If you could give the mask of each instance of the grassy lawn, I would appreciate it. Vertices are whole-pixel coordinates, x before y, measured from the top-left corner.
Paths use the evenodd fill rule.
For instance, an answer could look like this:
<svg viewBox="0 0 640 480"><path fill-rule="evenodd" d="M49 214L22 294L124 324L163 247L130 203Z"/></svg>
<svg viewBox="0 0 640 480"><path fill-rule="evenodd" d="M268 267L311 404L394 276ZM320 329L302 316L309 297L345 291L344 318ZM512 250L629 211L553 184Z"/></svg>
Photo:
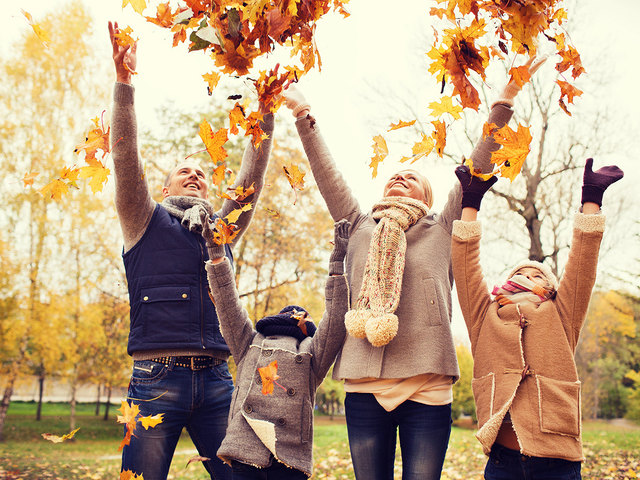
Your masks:
<svg viewBox="0 0 640 480"><path fill-rule="evenodd" d="M0 444L0 480L71 479L118 479L120 460L118 448L123 428L115 422L116 408L112 408L110 421L104 422L101 417L95 417L93 405L79 405L77 411L77 425L80 429L74 441L56 444L44 440L40 433L53 433L61 435L69 431L68 417L69 407L63 404L46 404L43 409L43 420L35 422L35 404L11 403L5 429L5 442ZM640 476L640 426L599 422L585 422L583 436L587 460L583 465L583 478L603 480L634 479ZM316 417L315 425L315 479L354 479L349 456L346 429L343 418ZM481 479L485 458L471 429L454 427L442 476L443 480L464 479ZM186 466L187 460L197 453L186 433L180 440L171 468L169 478L191 480L209 478L202 466L196 463ZM398 453L397 458L396 478L400 478L401 464Z"/></svg>

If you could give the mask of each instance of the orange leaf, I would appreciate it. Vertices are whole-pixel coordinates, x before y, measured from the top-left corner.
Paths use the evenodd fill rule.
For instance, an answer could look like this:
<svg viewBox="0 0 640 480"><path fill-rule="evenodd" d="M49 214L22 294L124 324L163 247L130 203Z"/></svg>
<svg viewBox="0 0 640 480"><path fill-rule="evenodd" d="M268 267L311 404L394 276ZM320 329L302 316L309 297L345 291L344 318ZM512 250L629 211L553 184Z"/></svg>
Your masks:
<svg viewBox="0 0 640 480"><path fill-rule="evenodd" d="M45 433L41 434L43 438L54 443L61 443L65 441L73 438L80 428L76 428L76 429L62 436L58 436L53 434Z"/></svg>
<svg viewBox="0 0 640 480"><path fill-rule="evenodd" d="M230 124L229 129L230 133L235 134L239 134L238 125L244 129L246 129L247 124L243 107L238 103L236 102L235 106L229 113L229 120Z"/></svg>
<svg viewBox="0 0 640 480"><path fill-rule="evenodd" d="M217 218L215 222L213 231L214 233L214 242L219 245L223 245L225 244L232 243L235 238L240 231L235 224L227 224L223 219Z"/></svg>
<svg viewBox="0 0 640 480"><path fill-rule="evenodd" d="M564 72L571 68L572 70L572 76L575 80L581 74L585 73L585 70L582 65L580 56L576 49L572 46L568 46L563 50L558 52L562 59L561 61L556 64L556 70L560 73Z"/></svg>
<svg viewBox="0 0 640 480"><path fill-rule="evenodd" d="M33 185L35 177L39 176L39 172L32 172L34 171L26 173L25 174L23 178L24 187L30 186Z"/></svg>
<svg viewBox="0 0 640 480"><path fill-rule="evenodd" d="M158 424L163 422L163 415L165 414L155 414L157 415L149 416L141 416L138 420L146 430L149 428L153 428Z"/></svg>
<svg viewBox="0 0 640 480"><path fill-rule="evenodd" d="M519 124L516 132L507 125L494 132L494 138L496 142L502 146L499 150L492 152L491 161L500 167L500 175L513 181L520 171L530 150L530 143L532 139L529 128Z"/></svg>
<svg viewBox="0 0 640 480"><path fill-rule="evenodd" d="M73 153L78 153L83 150L85 151L85 159L87 162L91 159L95 159L98 150L102 150L102 158L104 158L106 154L110 152L109 137L110 127L105 131L103 126L100 125L100 121L98 117L96 117L91 121L94 123L94 127L86 134L85 142L76 146Z"/></svg>
<svg viewBox="0 0 640 480"><path fill-rule="evenodd" d="M120 30L119 32L114 34L118 45L122 47L125 47L129 45L133 45L136 41L136 39L132 38L130 34L134 31L132 29L129 25L125 28Z"/></svg>
<svg viewBox="0 0 640 480"><path fill-rule="evenodd" d="M144 480L142 474L138 475L133 472L133 471L129 470L125 470L120 473L120 475L119 480Z"/></svg>
<svg viewBox="0 0 640 480"><path fill-rule="evenodd" d="M280 378L277 372L278 365L277 364L277 360L273 360L268 366L258 368L262 383L262 395L269 395L273 394L275 381Z"/></svg>
<svg viewBox="0 0 640 480"><path fill-rule="evenodd" d="M567 102L573 104L574 97L582 95L583 91L580 90L569 83L561 80L557 80L556 83L560 86L561 92L561 96L559 100L559 104L566 113L571 116L571 114L568 110L567 106L564 102L564 97L566 97Z"/></svg>
<svg viewBox="0 0 640 480"><path fill-rule="evenodd" d="M398 123L396 124L390 124L388 131L396 130L402 128L414 125L416 121L417 120L413 120L408 122L402 121L398 121Z"/></svg>
<svg viewBox="0 0 640 480"><path fill-rule="evenodd" d="M530 81L531 77L531 74L527 65L521 65L523 66L515 67L511 68L508 73L515 82L520 88Z"/></svg>
<svg viewBox="0 0 640 480"><path fill-rule="evenodd" d="M442 158L443 156L444 147L446 146L446 125L441 121L435 121L430 123L436 128L432 134L432 136L435 142L435 146L437 154Z"/></svg>
<svg viewBox="0 0 640 480"><path fill-rule="evenodd" d="M249 203L240 208L232 210L229 214L224 217L226 221L230 224L235 224L242 213L252 210L252 205L253 204Z"/></svg>
<svg viewBox="0 0 640 480"><path fill-rule="evenodd" d="M206 149L212 160L215 164L221 163L228 155L223 146L228 141L228 136L227 129L223 128L220 129L214 134L210 125L205 119L200 123L199 135L205 145Z"/></svg>
<svg viewBox="0 0 640 480"><path fill-rule="evenodd" d="M212 73L203 74L202 76L205 81L207 84L207 90L209 95L212 95L213 91L213 90L218 84L221 77L219 73L214 72L210 72Z"/></svg>
<svg viewBox="0 0 640 480"><path fill-rule="evenodd" d="M171 8L169 2L162 4L158 4L156 11L156 17L145 16L148 22L153 23L161 27L165 28L169 28L173 26L174 20L175 15L181 11L180 9L177 9L175 13L171 13Z"/></svg>
<svg viewBox="0 0 640 480"><path fill-rule="evenodd" d="M305 173L300 170L297 165L289 165L289 167L283 165L283 170L288 181L295 194L295 198L293 204L295 205L297 198L297 191L300 191L304 189L304 179Z"/></svg>
<svg viewBox="0 0 640 480"><path fill-rule="evenodd" d="M388 148L385 139L381 135L377 135L373 137L373 142L374 142L372 146L373 150L373 156L371 157L371 161L369 165L372 169L372 178L375 178L377 175L377 170L379 163L383 161L388 155Z"/></svg>

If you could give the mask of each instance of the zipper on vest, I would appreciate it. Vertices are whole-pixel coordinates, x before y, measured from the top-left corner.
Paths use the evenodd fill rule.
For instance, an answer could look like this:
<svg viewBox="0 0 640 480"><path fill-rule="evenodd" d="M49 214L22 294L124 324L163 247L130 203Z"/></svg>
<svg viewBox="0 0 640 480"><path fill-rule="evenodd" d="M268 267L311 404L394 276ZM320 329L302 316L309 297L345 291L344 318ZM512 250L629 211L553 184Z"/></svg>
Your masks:
<svg viewBox="0 0 640 480"><path fill-rule="evenodd" d="M204 342L204 308L203 299L202 274L204 262L204 253L202 243L198 241L200 251L201 261L200 263L201 267L199 270L199 278L200 300L200 329L201 343L202 349L206 349Z"/></svg>

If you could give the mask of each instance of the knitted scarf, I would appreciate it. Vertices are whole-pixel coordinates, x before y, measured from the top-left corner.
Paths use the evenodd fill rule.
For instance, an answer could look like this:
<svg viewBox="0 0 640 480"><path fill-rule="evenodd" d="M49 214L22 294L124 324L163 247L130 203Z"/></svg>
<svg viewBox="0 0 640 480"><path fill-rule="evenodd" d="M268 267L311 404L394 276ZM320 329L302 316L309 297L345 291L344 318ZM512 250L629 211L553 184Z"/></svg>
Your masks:
<svg viewBox="0 0 640 480"><path fill-rule="evenodd" d="M345 317L345 325L348 333L357 338L366 338L374 346L384 346L394 338L398 329L398 318L394 313L398 306L400 297L405 262L406 242L405 231L428 212L428 206L423 202L407 197L394 197L384 198L373 207L372 218L379 220L373 232L366 261L361 288L355 309L348 311Z"/></svg>
<svg viewBox="0 0 640 480"><path fill-rule="evenodd" d="M213 207L209 201L198 197L182 196L169 196L164 198L160 205L166 209L170 214L181 221L182 226L191 232L201 234L203 229L203 219L212 216L213 212Z"/></svg>
<svg viewBox="0 0 640 480"><path fill-rule="evenodd" d="M513 275L503 286L496 286L493 288L492 295L495 295L495 300L502 306L510 304L519 304L530 303L535 305L539 305L553 296L555 290L546 288L539 285L522 275Z"/></svg>

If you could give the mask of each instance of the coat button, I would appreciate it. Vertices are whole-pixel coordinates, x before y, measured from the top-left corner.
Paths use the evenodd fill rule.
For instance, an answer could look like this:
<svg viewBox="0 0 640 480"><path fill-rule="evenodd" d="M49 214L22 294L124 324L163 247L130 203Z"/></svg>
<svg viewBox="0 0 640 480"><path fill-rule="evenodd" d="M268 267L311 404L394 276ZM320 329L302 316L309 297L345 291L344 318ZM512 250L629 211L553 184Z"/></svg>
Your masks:
<svg viewBox="0 0 640 480"><path fill-rule="evenodd" d="M244 406L244 411L247 413L252 413L253 410L251 405L248 404Z"/></svg>
<svg viewBox="0 0 640 480"><path fill-rule="evenodd" d="M296 393L294 388L291 387L287 389L287 395L292 396L296 395L294 394Z"/></svg>
<svg viewBox="0 0 640 480"><path fill-rule="evenodd" d="M299 354L295 356L295 362L299 364L303 362L303 357Z"/></svg>
<svg viewBox="0 0 640 480"><path fill-rule="evenodd" d="M263 350L262 353L262 355L266 357L271 356L273 352L271 351L273 350Z"/></svg>
<svg viewBox="0 0 640 480"><path fill-rule="evenodd" d="M430 303L432 305L434 305L435 302L433 301L435 300L431 300Z"/></svg>
<svg viewBox="0 0 640 480"><path fill-rule="evenodd" d="M277 424L280 426L284 426L286 424L286 420L283 418L281 417L277 419Z"/></svg>
<svg viewBox="0 0 640 480"><path fill-rule="evenodd" d="M188 297L187 293L183 293L182 296L182 298L186 299Z"/></svg>
<svg viewBox="0 0 640 480"><path fill-rule="evenodd" d="M143 299L143 301L148 301L149 299L149 297L148 296L144 296Z"/></svg>

